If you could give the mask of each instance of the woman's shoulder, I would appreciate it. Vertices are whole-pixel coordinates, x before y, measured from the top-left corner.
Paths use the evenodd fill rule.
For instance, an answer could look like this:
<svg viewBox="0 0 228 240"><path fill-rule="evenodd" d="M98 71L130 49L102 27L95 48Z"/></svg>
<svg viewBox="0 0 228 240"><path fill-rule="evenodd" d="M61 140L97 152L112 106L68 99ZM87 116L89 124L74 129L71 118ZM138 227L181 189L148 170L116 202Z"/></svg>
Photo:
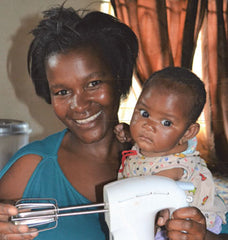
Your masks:
<svg viewBox="0 0 228 240"><path fill-rule="evenodd" d="M63 138L66 130L51 135L44 139L39 141L34 141L23 147L15 153L0 172L0 187L1 189L0 198L5 199L14 199L21 198L30 178L37 167L41 161L45 163L45 159L49 159L52 156L57 156L58 149L61 144Z"/></svg>
<svg viewBox="0 0 228 240"><path fill-rule="evenodd" d="M6 164L0 172L0 179L11 167L11 166L26 162L29 158L31 165L34 159L35 163L36 161L40 161L42 159L47 159L51 157L52 156L57 156L57 153L60 146L63 138L67 130L66 129L62 131L51 135L42 140L32 142L26 145L17 151Z"/></svg>
<svg viewBox="0 0 228 240"><path fill-rule="evenodd" d="M37 140L30 143L21 148L16 154L18 155L25 154L37 154L43 156L43 155L56 154L58 150L64 136L67 130L65 129L66 130L52 134L41 140Z"/></svg>

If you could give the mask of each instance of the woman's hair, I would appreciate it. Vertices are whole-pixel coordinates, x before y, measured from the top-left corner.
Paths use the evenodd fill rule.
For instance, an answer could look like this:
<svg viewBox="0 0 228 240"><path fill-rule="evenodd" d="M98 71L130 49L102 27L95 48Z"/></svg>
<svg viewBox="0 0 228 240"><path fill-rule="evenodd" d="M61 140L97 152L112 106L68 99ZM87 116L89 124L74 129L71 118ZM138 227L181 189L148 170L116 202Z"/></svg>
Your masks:
<svg viewBox="0 0 228 240"><path fill-rule="evenodd" d="M202 111L204 107L206 100L206 93L205 89L204 84L193 72L185 68L177 67L168 67L163 69L152 74L143 86L143 89L148 89L148 88L157 86L161 89L166 92L173 92L177 94L181 94L188 97L188 103L182 103L186 105L186 109L188 112L189 124L196 122ZM189 105L189 110L188 108Z"/></svg>
<svg viewBox="0 0 228 240"><path fill-rule="evenodd" d="M48 83L46 75L45 64L47 58L54 54L62 53L66 53L71 50L85 46L93 46L103 59L110 69L116 82L116 91L118 91L121 97L126 97L132 84L132 76L135 65L138 52L138 44L136 36L128 26L120 22L114 17L110 15L96 11L92 12L87 12L84 16L80 16L79 13L72 8L66 8L60 6L43 12L44 16L36 28L31 31L34 37L29 49L27 62L28 66L28 70L34 84L37 95L38 95L45 99L47 103L51 103L51 100Z"/></svg>

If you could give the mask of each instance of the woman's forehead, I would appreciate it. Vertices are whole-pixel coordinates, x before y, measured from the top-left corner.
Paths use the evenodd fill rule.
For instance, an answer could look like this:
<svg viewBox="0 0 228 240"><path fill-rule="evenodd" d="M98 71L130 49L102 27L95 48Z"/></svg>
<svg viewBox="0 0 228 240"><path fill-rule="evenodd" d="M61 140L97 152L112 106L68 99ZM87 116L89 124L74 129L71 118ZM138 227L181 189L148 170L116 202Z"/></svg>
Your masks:
<svg viewBox="0 0 228 240"><path fill-rule="evenodd" d="M56 67L59 61L59 57L58 54L54 54L50 56L49 56L47 60L47 63L50 68L52 68Z"/></svg>
<svg viewBox="0 0 228 240"><path fill-rule="evenodd" d="M101 51L98 47L94 47L91 45L80 45L76 47L66 50L62 52L54 52L47 56L46 61L50 67L53 66L54 68L59 61L62 56L72 56L76 57L79 55L89 56L89 57L93 58L95 57L101 61L104 61L102 52Z"/></svg>

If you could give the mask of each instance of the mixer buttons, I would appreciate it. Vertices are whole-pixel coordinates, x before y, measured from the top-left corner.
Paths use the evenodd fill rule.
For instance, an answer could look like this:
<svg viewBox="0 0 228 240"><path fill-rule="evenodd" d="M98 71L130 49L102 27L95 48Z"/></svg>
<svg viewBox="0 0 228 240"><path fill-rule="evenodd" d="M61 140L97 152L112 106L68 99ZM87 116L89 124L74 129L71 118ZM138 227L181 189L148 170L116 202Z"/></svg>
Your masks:
<svg viewBox="0 0 228 240"><path fill-rule="evenodd" d="M192 196L188 196L187 195L186 200L188 203L192 203L193 201L193 197Z"/></svg>

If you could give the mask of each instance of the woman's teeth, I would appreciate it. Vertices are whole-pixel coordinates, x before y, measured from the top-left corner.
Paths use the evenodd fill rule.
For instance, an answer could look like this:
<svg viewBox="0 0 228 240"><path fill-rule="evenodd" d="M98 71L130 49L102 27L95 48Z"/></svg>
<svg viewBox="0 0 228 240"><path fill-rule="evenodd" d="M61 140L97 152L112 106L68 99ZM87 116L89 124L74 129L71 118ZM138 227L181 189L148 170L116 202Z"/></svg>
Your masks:
<svg viewBox="0 0 228 240"><path fill-rule="evenodd" d="M100 115L102 111L101 111L96 114L88 118L80 120L75 120L76 123L81 124L86 124L94 120Z"/></svg>

